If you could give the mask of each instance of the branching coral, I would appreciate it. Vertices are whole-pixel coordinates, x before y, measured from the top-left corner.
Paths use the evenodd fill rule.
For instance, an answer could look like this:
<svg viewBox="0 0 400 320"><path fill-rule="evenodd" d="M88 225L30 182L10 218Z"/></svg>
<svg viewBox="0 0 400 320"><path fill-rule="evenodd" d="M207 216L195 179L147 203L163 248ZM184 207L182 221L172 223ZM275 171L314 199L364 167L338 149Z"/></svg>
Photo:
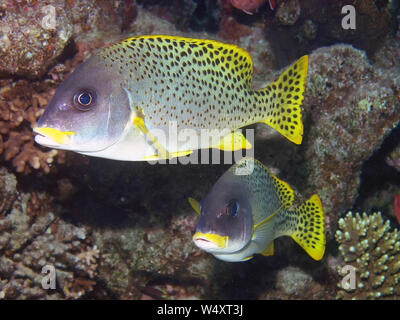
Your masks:
<svg viewBox="0 0 400 320"><path fill-rule="evenodd" d="M48 194L34 192L30 194L21 193L18 198L14 195L18 194L14 176L3 169L0 172L0 178L5 184L0 184L0 194L5 193L14 199L13 204L0 198L0 207L7 211L0 211L0 299L74 299L92 291L96 283L95 279L98 273L98 265L99 251L96 246L92 244L91 236L86 227L78 227L59 218L56 213L58 209L54 204L53 200ZM56 290L51 290L43 287L42 282L46 275L43 271L43 266L53 266L55 272Z"/></svg>
<svg viewBox="0 0 400 320"><path fill-rule="evenodd" d="M337 296L340 299L400 299L400 232L395 229L391 232L389 220L384 221L380 213L376 213L369 215L364 213L361 215L350 212L343 218L339 219L339 229L336 233L336 240L340 243L339 250L345 262L356 269L356 284L354 289L343 285L339 284L340 289ZM345 275L342 271L338 271L341 276Z"/></svg>
<svg viewBox="0 0 400 320"><path fill-rule="evenodd" d="M17 197L17 195L15 192L17 182L14 176L9 174L5 168L1 168L0 171L0 207L0 216L6 214L12 207Z"/></svg>
<svg viewBox="0 0 400 320"><path fill-rule="evenodd" d="M5 161L11 161L17 172L29 173L32 169L41 169L46 173L50 172L50 167L57 155L57 162L62 164L65 160L65 152L54 150L46 151L34 143L33 133L31 128L43 112L45 107L48 103L54 93L52 86L55 81L49 80L45 89L37 83L25 80L21 80L13 83L9 83L2 88L0 92L0 153Z"/></svg>

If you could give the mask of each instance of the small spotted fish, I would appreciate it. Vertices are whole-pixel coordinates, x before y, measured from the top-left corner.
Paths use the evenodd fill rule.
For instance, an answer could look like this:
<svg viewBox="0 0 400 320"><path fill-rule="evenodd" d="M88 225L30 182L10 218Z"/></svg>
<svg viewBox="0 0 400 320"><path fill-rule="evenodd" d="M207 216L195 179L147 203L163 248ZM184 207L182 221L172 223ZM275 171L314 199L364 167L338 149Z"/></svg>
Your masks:
<svg viewBox="0 0 400 320"><path fill-rule="evenodd" d="M189 202L200 217L193 240L198 247L212 254L218 259L230 262L247 261L257 253L267 256L274 255L274 239L283 236L291 236L314 260L321 260L324 254L326 246L324 213L320 197L316 194L296 208L292 209L294 198L294 190L285 182L272 175L264 165L255 159L246 157L234 165L217 181L201 204L192 198L189 198ZM239 171L249 168L254 168L250 174L244 175Z"/></svg>
<svg viewBox="0 0 400 320"><path fill-rule="evenodd" d="M93 156L122 160L147 160L168 159L189 154L195 150L205 148L214 148L229 151L252 148L250 144L238 129L251 124L262 122L271 126L292 142L301 144L303 132L301 109L308 70L308 56L303 56L284 72L278 80L259 90L252 89L253 62L249 53L242 48L217 41L158 35L131 38L103 49L77 68L72 75L59 86L54 97L34 129L36 142L49 147L70 150ZM177 132L189 128L199 139L188 139L181 141L172 137L171 123L175 123ZM203 129L228 129L226 135L216 142L200 134ZM165 139L160 139L160 132L165 134Z"/></svg>

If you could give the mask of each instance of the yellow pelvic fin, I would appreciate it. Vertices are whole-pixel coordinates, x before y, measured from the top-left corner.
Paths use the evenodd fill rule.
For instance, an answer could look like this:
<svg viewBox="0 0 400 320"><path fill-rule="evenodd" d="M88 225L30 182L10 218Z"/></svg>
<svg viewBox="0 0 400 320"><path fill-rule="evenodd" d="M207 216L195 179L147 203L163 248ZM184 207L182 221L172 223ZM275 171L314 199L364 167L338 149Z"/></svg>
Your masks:
<svg viewBox="0 0 400 320"><path fill-rule="evenodd" d="M211 147L214 148L219 149L225 151L233 151L245 149L251 149L252 147L251 143L246 139L240 131L235 131L231 133L222 138L221 141Z"/></svg>
<svg viewBox="0 0 400 320"><path fill-rule="evenodd" d="M278 80L270 84L264 89L255 92L260 97L261 101L266 97L265 104L269 105L264 122L275 129L288 139L297 144L301 144L303 133L303 127L301 106L304 96L308 71L308 57L306 54L293 64L280 76Z"/></svg>
<svg viewBox="0 0 400 320"><path fill-rule="evenodd" d="M244 261L242 262L250 260L254 257L253 256L252 254L251 256L249 256L245 258L244 258L241 260L239 261Z"/></svg>
<svg viewBox="0 0 400 320"><path fill-rule="evenodd" d="M143 118L138 116L136 116L133 120L133 122L134 126L140 130L154 145L158 152L158 154L157 155L148 157L150 159L143 159L146 160L150 160L167 159L169 158L169 154L167 150L159 143L155 136L151 134L146 125ZM154 159L151 157L155 157Z"/></svg>
<svg viewBox="0 0 400 320"><path fill-rule="evenodd" d="M43 135L52 139L57 143L60 144L66 144L70 141L70 137L68 136L75 135L75 132L71 131L62 131L58 129L45 127L38 128L40 127L36 127L32 129L34 130L33 131Z"/></svg>
<svg viewBox="0 0 400 320"><path fill-rule="evenodd" d="M223 236L216 234L206 233L196 232L193 237L193 240L200 239L204 239L213 242L218 245L219 248L225 248L229 239L229 236Z"/></svg>
<svg viewBox="0 0 400 320"><path fill-rule="evenodd" d="M274 242L272 241L264 251L260 253L264 256L273 256L274 254Z"/></svg>
<svg viewBox="0 0 400 320"><path fill-rule="evenodd" d="M144 157L143 160L149 161L156 160L172 159L172 158L184 156L191 154L194 151L180 151L178 152L169 152L166 154L158 154Z"/></svg>
<svg viewBox="0 0 400 320"><path fill-rule="evenodd" d="M158 153L154 155L144 157L143 160L151 161L152 160L156 160L171 159L177 157L185 156L191 154L193 151L190 150L186 151L168 152L168 150L158 142L157 138L153 135L150 132L146 126L143 118L139 116L137 116L133 119L133 123L135 127L139 129L142 133L148 137L154 145L157 150Z"/></svg>
<svg viewBox="0 0 400 320"><path fill-rule="evenodd" d="M191 197L189 197L188 200L191 206L195 211L197 214L201 215L200 203L198 201Z"/></svg>
<svg viewBox="0 0 400 320"><path fill-rule="evenodd" d="M318 195L314 194L311 198L295 209L297 216L297 223L296 230L290 235L311 257L315 260L321 260L324 254L326 245L325 230L325 217L321 201Z"/></svg>

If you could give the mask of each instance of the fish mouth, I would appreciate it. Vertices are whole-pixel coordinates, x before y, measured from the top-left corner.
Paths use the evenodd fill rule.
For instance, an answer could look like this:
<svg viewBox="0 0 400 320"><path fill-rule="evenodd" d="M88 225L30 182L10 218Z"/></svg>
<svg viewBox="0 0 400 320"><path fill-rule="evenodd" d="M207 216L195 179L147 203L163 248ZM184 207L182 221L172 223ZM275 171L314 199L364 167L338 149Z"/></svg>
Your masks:
<svg viewBox="0 0 400 320"><path fill-rule="evenodd" d="M49 147L56 147L62 145L66 145L70 143L71 141L71 136L75 135L75 132L71 131L62 131L58 129L46 127L35 127L34 126L33 131L39 134L35 136L35 142L42 145Z"/></svg>
<svg viewBox="0 0 400 320"><path fill-rule="evenodd" d="M206 250L224 249L227 245L229 237L227 236L221 236L217 234L216 234L196 232L193 238L195 245L201 249Z"/></svg>

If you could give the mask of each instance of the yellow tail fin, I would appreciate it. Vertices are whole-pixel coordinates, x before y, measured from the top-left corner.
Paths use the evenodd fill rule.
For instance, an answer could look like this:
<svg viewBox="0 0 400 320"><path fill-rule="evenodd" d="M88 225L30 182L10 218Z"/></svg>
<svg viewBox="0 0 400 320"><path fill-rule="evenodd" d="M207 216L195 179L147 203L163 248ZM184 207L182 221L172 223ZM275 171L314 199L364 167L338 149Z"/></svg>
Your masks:
<svg viewBox="0 0 400 320"><path fill-rule="evenodd" d="M293 64L280 76L278 80L270 84L265 88L257 91L258 94L266 98L266 104L269 105L269 110L267 110L267 117L264 122L274 128L289 140L297 144L302 144L303 128L301 106L304 96L308 71L308 57L306 54Z"/></svg>
<svg viewBox="0 0 400 320"><path fill-rule="evenodd" d="M311 198L295 209L298 219L296 229L290 236L315 260L321 260L324 254L326 245L325 230L325 217L321 201L318 195L314 194Z"/></svg>

